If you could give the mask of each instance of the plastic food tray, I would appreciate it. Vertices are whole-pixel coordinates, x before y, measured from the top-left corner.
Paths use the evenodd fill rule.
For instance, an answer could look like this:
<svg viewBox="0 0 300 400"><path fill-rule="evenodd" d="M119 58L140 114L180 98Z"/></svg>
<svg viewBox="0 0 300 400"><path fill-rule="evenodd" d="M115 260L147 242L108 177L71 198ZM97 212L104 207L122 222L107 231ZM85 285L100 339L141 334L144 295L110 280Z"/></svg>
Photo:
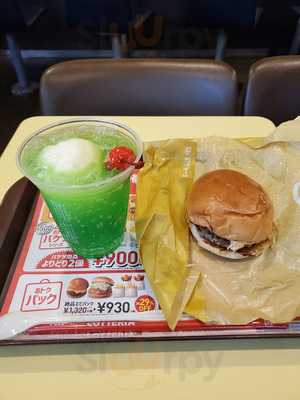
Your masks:
<svg viewBox="0 0 300 400"><path fill-rule="evenodd" d="M73 323L50 325L43 324L35 326L26 332L10 340L2 341L0 345L5 345L49 343L66 343L83 342L132 341L205 339L283 337L296 337L300 335L300 321L294 321L288 324L279 324L273 325L264 321L256 321L248 325L228 326L207 325L193 319L185 317L179 322L177 329L173 332L168 329L166 322L161 318L153 321L143 320L139 317L137 321L127 320L126 315L121 311L118 316L118 320L98 320L96 316L94 323ZM33 185L24 177L9 189L0 208L0 262L1 266L0 273L0 309L3 313L4 306L7 302L7 297L11 291L12 285L22 255L23 258L24 249L32 238L32 232L38 211L36 207L41 207L41 200ZM145 273L142 265L132 266L122 269L122 273ZM160 310L153 294L150 294L150 299L154 297L155 311L159 316ZM135 303L135 311L139 311L141 300ZM147 300L147 293L139 297ZM120 274L120 269L114 273ZM97 269L97 273L103 272ZM95 274L94 270L90 273ZM151 293L148 280L148 286Z"/></svg>

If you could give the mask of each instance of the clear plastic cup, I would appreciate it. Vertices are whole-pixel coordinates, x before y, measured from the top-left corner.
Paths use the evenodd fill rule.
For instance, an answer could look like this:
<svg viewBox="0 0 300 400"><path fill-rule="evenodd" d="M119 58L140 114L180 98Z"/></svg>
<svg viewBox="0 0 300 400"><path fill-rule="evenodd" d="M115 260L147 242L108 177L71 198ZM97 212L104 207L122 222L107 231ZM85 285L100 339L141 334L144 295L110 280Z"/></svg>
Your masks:
<svg viewBox="0 0 300 400"><path fill-rule="evenodd" d="M48 125L34 133L20 146L17 156L17 164L22 173L39 188L48 207L64 238L70 245L76 254L89 258L101 257L110 253L120 245L123 239L126 221L128 204L130 176L135 166L131 166L113 176L103 176L92 183L72 182L72 178L66 183L49 181L38 169L32 167L37 156L45 146L70 138L79 138L95 140L99 146L108 149L110 145L116 146L128 143L130 147L134 149L136 156L136 163L142 155L142 143L134 131L124 125L115 122L92 119L73 119Z"/></svg>

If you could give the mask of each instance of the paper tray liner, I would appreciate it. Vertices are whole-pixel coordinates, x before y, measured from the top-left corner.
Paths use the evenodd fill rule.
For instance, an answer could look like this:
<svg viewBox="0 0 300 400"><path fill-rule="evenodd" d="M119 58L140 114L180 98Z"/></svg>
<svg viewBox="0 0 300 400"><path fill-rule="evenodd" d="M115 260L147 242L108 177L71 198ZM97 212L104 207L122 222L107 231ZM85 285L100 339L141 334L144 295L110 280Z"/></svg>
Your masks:
<svg viewBox="0 0 300 400"><path fill-rule="evenodd" d="M148 143L144 152L145 166L139 175L137 190L136 229L143 264L170 328L174 329L183 311L191 316L208 323L227 324L246 324L259 318L276 323L285 323L291 321L300 314L300 196L298 192L300 185L300 144L299 140L300 122L293 121L282 125L268 138L249 138L238 140L216 137L212 137L190 140L171 140ZM259 183L269 195L274 207L274 221L277 233L274 245L260 256L237 261L227 260L200 249L193 241L189 242L189 232L186 214L186 200L193 181L203 174L220 168L234 169L247 175Z"/></svg>

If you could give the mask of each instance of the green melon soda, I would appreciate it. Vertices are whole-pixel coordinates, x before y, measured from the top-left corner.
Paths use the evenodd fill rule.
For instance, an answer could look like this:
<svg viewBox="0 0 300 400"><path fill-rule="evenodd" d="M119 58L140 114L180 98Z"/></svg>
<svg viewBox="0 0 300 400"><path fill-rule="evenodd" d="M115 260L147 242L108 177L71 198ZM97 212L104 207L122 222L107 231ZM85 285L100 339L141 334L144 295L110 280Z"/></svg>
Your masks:
<svg viewBox="0 0 300 400"><path fill-rule="evenodd" d="M72 120L52 125L44 128L28 139L21 147L18 153L18 163L21 170L40 190L64 238L70 245L76 254L86 257L100 257L108 254L117 248L122 242L126 222L128 201L130 176L135 166L129 165L124 170L106 169L106 160L111 150L119 146L124 146L132 150L136 156L135 163L141 157L141 144L137 136L132 130L117 123L93 120Z"/></svg>

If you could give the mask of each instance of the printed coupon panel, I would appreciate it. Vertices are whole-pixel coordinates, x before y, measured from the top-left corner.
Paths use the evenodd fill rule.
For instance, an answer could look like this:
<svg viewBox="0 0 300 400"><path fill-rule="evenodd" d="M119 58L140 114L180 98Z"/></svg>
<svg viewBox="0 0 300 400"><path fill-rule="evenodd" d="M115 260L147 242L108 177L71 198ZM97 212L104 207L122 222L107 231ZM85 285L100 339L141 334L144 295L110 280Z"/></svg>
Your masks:
<svg viewBox="0 0 300 400"><path fill-rule="evenodd" d="M93 315L96 317L100 315L121 315L126 317L127 314L138 313L145 311L157 311L159 307L148 281L144 274L123 275L122 273L115 273L109 276L102 274L81 274L80 276L72 274L57 275L53 274L45 279L45 275L35 274L27 274L20 277L16 286L15 293L19 294L18 296L14 295L8 310L10 312L20 311L25 312L31 312L45 310L56 310L59 315Z"/></svg>
<svg viewBox="0 0 300 400"><path fill-rule="evenodd" d="M121 317L121 321L131 320L130 324L145 321L145 313L151 313L151 321L163 319L158 302L153 292L140 260L134 229L135 199L135 180L134 175L131 180L131 192L129 196L128 217L123 241L120 247L105 257L93 259L89 259L76 255L62 236L50 212L40 195L38 199L32 221L19 258L16 269L9 286L4 303L1 309L1 315L10 312L33 313L37 311L54 312L58 316L90 316L95 317L94 328L98 318L101 322L101 330L106 319ZM78 324L65 323L58 325L58 331L69 328L78 331ZM43 334L53 333L53 326L43 324ZM92 324L81 324L80 329L84 332L84 327L88 328ZM115 322L108 324L115 330L117 326ZM33 328L30 332L34 331L38 328Z"/></svg>

